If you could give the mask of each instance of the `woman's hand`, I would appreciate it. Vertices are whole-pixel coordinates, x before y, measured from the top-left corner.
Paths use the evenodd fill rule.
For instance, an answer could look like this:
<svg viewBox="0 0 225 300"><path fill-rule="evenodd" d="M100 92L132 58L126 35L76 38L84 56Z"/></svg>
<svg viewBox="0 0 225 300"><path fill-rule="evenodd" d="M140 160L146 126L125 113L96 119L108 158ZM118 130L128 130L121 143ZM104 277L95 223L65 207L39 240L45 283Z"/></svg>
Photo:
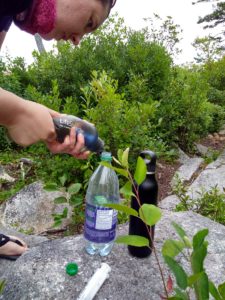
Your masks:
<svg viewBox="0 0 225 300"><path fill-rule="evenodd" d="M58 153L64 153L69 154L79 159L87 159L90 153L90 151L85 151L85 147L84 136L81 134L76 135L76 129L77 128L73 127L70 130L70 135L66 136L63 143L60 143L55 139L51 141L47 141L46 144L48 148L51 152L55 154ZM52 118L56 117L60 117L60 114L57 112L49 109Z"/></svg>
<svg viewBox="0 0 225 300"><path fill-rule="evenodd" d="M64 143L60 143L55 140L51 142L47 142L46 144L49 150L53 153L66 153L71 155L79 159L87 159L90 153L89 151L85 151L84 139L83 135L79 133L76 139L76 128L72 127L70 131L70 135L65 137Z"/></svg>

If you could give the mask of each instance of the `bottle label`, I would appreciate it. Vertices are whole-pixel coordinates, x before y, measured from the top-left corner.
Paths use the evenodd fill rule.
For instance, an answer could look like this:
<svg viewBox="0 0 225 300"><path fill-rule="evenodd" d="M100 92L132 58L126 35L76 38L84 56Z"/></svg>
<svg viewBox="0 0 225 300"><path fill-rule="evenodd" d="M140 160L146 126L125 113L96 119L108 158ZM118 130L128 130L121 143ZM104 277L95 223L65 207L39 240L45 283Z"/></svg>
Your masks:
<svg viewBox="0 0 225 300"><path fill-rule="evenodd" d="M86 205L85 220L84 237L88 240L95 243L106 243L110 242L114 240L116 235L117 213L117 211L110 208L106 208L101 206L95 206L87 203Z"/></svg>

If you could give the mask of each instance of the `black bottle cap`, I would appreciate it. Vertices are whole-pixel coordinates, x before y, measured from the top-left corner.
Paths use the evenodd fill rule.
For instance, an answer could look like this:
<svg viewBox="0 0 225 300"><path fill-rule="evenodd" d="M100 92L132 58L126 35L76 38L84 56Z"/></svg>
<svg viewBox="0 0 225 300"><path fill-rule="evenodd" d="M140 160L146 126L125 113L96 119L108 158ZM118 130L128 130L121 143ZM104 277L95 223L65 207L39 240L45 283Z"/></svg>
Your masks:
<svg viewBox="0 0 225 300"><path fill-rule="evenodd" d="M156 169L156 161L157 157L155 153L149 150L145 150L147 151L142 151L140 154L140 155L144 160L146 164L147 168L147 172L150 173L155 173Z"/></svg>

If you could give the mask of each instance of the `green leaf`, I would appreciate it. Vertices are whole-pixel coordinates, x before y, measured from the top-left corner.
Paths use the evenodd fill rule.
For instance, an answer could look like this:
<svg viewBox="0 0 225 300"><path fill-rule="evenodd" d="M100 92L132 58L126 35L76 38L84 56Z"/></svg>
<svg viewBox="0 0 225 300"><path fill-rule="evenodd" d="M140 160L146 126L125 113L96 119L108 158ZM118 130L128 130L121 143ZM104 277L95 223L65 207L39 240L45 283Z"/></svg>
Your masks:
<svg viewBox="0 0 225 300"><path fill-rule="evenodd" d="M67 201L66 197L58 197L54 199L54 203L57 204L67 203Z"/></svg>
<svg viewBox="0 0 225 300"><path fill-rule="evenodd" d="M205 238L208 234L208 229L204 229L199 231L194 235L193 240L193 246L194 250L196 250L201 247L203 243Z"/></svg>
<svg viewBox="0 0 225 300"><path fill-rule="evenodd" d="M128 160L129 152L129 148L128 148L123 152L122 157L122 166L124 166L126 168L130 167L129 166Z"/></svg>
<svg viewBox="0 0 225 300"><path fill-rule="evenodd" d="M114 168L115 172L127 178L128 178L128 171L124 169L118 168Z"/></svg>
<svg viewBox="0 0 225 300"><path fill-rule="evenodd" d="M190 287L194 287L192 286L196 283L197 279L198 281L201 276L202 276L203 272L201 272L196 274L195 274L188 277L188 286Z"/></svg>
<svg viewBox="0 0 225 300"><path fill-rule="evenodd" d="M221 298L218 291L216 287L212 281L209 281L209 290L210 294L214 297L215 300L221 300L225 299L225 298ZM220 295L225 295L225 293L223 294Z"/></svg>
<svg viewBox="0 0 225 300"><path fill-rule="evenodd" d="M77 194L80 190L82 186L80 183L76 183L71 185L68 187L68 192L71 194Z"/></svg>
<svg viewBox="0 0 225 300"><path fill-rule="evenodd" d="M149 246L149 240L146 238L140 236L132 235L128 235L126 236L121 236L117 237L116 242L120 244L120 243L132 246L140 247Z"/></svg>
<svg viewBox="0 0 225 300"><path fill-rule="evenodd" d="M68 208L67 207L65 208L64 209L62 214L62 218L66 218L68 214Z"/></svg>
<svg viewBox="0 0 225 300"><path fill-rule="evenodd" d="M176 291L175 298L176 299L189 300L190 299L186 292L182 291L178 288L174 288L175 293Z"/></svg>
<svg viewBox="0 0 225 300"><path fill-rule="evenodd" d="M54 217L54 221L57 221L62 219L62 214L53 214L52 216Z"/></svg>
<svg viewBox="0 0 225 300"><path fill-rule="evenodd" d="M219 285L218 288L218 289L220 293L220 295L221 295L223 300L225 299L225 281L224 283Z"/></svg>
<svg viewBox="0 0 225 300"><path fill-rule="evenodd" d="M6 281L2 280L0 282L0 295L3 291L5 286L5 282Z"/></svg>
<svg viewBox="0 0 225 300"><path fill-rule="evenodd" d="M46 191L54 191L58 190L58 187L56 183L49 183L45 185L44 188Z"/></svg>
<svg viewBox="0 0 225 300"><path fill-rule="evenodd" d="M56 221L55 221L52 227L54 227L52 228L58 227L62 224L62 220L61 219Z"/></svg>
<svg viewBox="0 0 225 300"><path fill-rule="evenodd" d="M190 249L192 248L192 243L188 237L186 236L184 236L183 239L185 246Z"/></svg>
<svg viewBox="0 0 225 300"><path fill-rule="evenodd" d="M202 272L201 276L199 278L195 283L194 286L196 295L198 300L208 300L209 298L209 283L207 274L204 272Z"/></svg>
<svg viewBox="0 0 225 300"><path fill-rule="evenodd" d="M139 211L139 215L143 222L150 226L155 225L161 218L161 216L162 214L160 209L154 205L148 204L144 204L140 207Z"/></svg>
<svg viewBox="0 0 225 300"><path fill-rule="evenodd" d="M192 268L194 272L194 274L199 273L205 270L203 266L205 257L206 257L207 253L207 249L203 243L202 246L193 251L191 255L191 262Z"/></svg>
<svg viewBox="0 0 225 300"><path fill-rule="evenodd" d="M163 256L168 256L173 258L179 254L184 248L185 247L183 242L181 241L173 240L169 239L167 240L166 240L162 248L162 252Z"/></svg>
<svg viewBox="0 0 225 300"><path fill-rule="evenodd" d="M59 180L62 186L64 186L68 178L67 174L65 173L64 172L63 176L59 177Z"/></svg>
<svg viewBox="0 0 225 300"><path fill-rule="evenodd" d="M174 228L175 229L177 233L180 237L182 239L186 236L187 236L186 232L184 230L181 226L174 222L171 223Z"/></svg>
<svg viewBox="0 0 225 300"><path fill-rule="evenodd" d="M134 176L134 178L137 184L139 185L145 180L146 176L147 169L144 159L140 157L138 157L136 168Z"/></svg>
<svg viewBox="0 0 225 300"><path fill-rule="evenodd" d="M128 171L124 169L114 167L109 163L104 161L103 160L100 164L114 170L114 171L123 176L127 178L128 178Z"/></svg>
<svg viewBox="0 0 225 300"><path fill-rule="evenodd" d="M187 279L187 275L182 267L172 258L168 256L164 256L165 261L173 273L176 279L177 284L181 289L185 290L187 288L187 284L188 280Z"/></svg>
<svg viewBox="0 0 225 300"><path fill-rule="evenodd" d="M72 205L77 205L75 206L82 204L83 202L83 198L80 196L72 195L69 201Z"/></svg>
<svg viewBox="0 0 225 300"><path fill-rule="evenodd" d="M123 150L121 149L119 149L117 153L117 156L120 163L122 164L122 162Z"/></svg>
<svg viewBox="0 0 225 300"><path fill-rule="evenodd" d="M116 204L103 204L102 206L111 208L119 211L122 212L126 213L127 215L131 215L137 217L138 217L138 212L132 208L129 207L124 205Z"/></svg>
<svg viewBox="0 0 225 300"><path fill-rule="evenodd" d="M131 182L128 181L120 190L120 192L122 195L129 196L135 196L133 192L132 191L132 186Z"/></svg>
<svg viewBox="0 0 225 300"><path fill-rule="evenodd" d="M113 156L113 160L119 165L121 165L120 161L118 160L114 157Z"/></svg>

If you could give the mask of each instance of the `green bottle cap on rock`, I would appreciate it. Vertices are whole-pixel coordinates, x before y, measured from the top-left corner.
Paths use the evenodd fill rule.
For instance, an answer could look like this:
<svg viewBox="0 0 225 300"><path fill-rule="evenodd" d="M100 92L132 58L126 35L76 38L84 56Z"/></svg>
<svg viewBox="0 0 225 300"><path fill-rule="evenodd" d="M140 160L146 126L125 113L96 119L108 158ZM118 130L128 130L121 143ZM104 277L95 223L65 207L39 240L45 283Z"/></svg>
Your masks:
<svg viewBox="0 0 225 300"><path fill-rule="evenodd" d="M78 272L78 266L77 264L72 262L73 263L68 263L66 266L66 273L71 276L73 276L77 274Z"/></svg>

